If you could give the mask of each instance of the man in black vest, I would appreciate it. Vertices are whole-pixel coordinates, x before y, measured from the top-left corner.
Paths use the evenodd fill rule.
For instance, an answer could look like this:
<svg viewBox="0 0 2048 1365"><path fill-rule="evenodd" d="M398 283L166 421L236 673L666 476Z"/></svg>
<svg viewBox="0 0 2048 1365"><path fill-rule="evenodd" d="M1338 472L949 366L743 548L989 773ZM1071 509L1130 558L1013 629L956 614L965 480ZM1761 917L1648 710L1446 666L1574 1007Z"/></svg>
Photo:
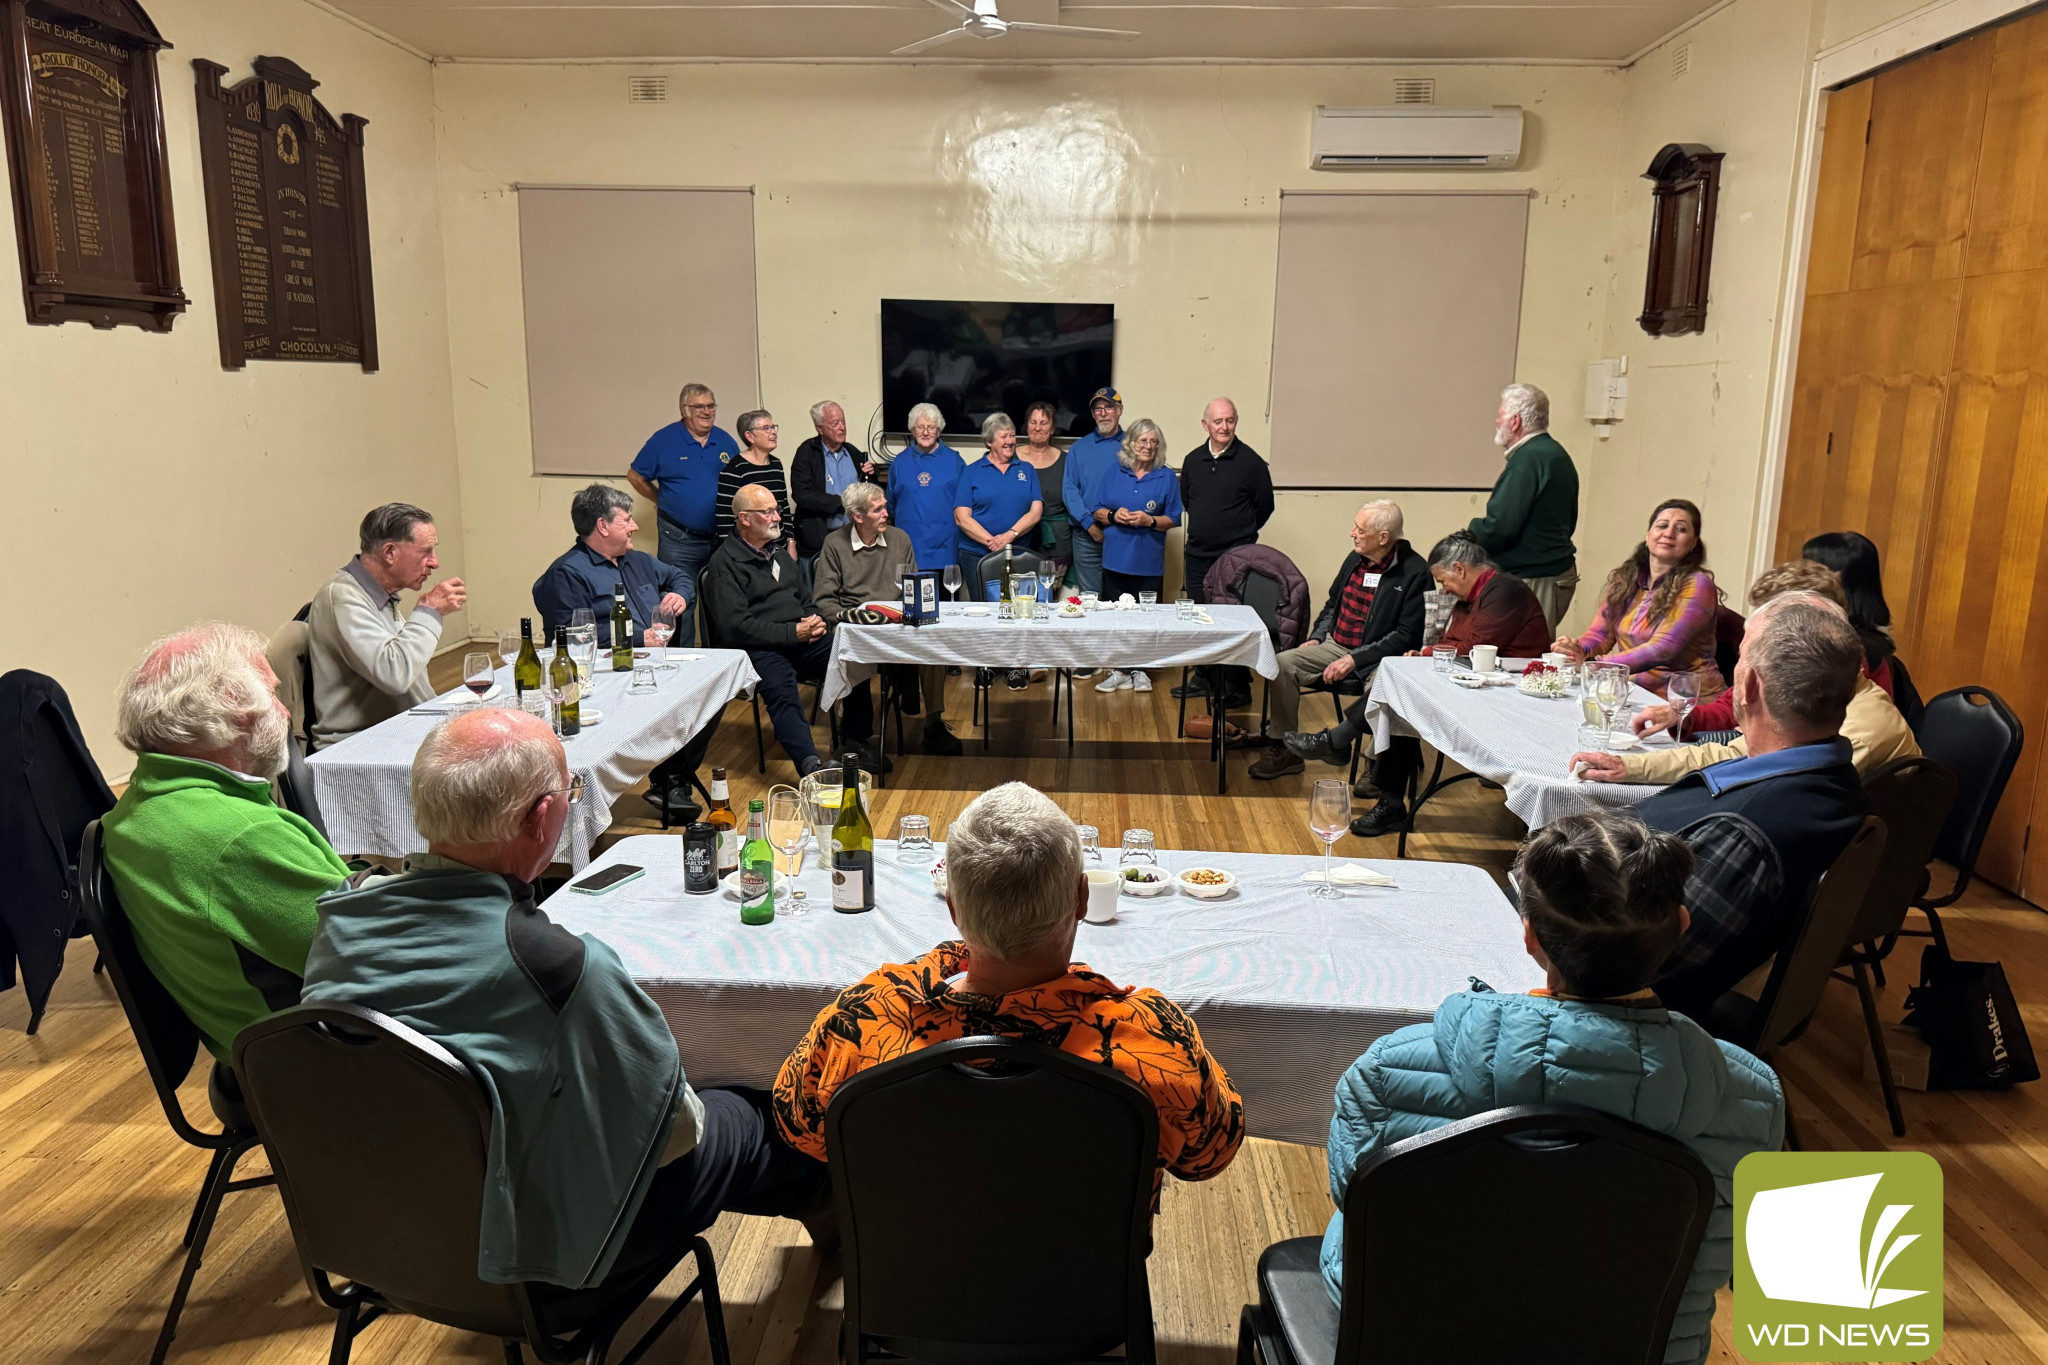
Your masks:
<svg viewBox="0 0 2048 1365"><path fill-rule="evenodd" d="M1186 529L1183 582L1185 590L1197 602L1208 601L1203 584L1208 571L1225 552L1238 546L1257 542L1259 531L1274 512L1275 500L1269 467L1257 451L1237 439L1238 412L1232 400L1219 396L1206 406L1202 422L1208 440L1185 457L1179 474ZM1174 696L1206 696L1221 689L1226 706L1244 706L1252 700L1248 667L1200 669L1186 687L1175 687Z"/></svg>

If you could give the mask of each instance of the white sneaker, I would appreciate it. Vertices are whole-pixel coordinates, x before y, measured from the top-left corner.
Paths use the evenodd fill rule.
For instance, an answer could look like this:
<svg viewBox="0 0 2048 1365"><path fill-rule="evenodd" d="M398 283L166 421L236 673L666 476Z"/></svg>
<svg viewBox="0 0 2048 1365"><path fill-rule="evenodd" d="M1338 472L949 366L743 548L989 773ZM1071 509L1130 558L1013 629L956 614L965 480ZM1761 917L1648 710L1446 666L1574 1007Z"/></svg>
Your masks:
<svg viewBox="0 0 2048 1365"><path fill-rule="evenodd" d="M1111 670L1094 688L1100 693L1113 693L1120 690L1130 690L1134 685L1129 676L1121 670Z"/></svg>
<svg viewBox="0 0 2048 1365"><path fill-rule="evenodd" d="M1153 684L1146 672L1133 670L1129 675L1129 685L1134 691L1142 693L1149 693L1153 691Z"/></svg>

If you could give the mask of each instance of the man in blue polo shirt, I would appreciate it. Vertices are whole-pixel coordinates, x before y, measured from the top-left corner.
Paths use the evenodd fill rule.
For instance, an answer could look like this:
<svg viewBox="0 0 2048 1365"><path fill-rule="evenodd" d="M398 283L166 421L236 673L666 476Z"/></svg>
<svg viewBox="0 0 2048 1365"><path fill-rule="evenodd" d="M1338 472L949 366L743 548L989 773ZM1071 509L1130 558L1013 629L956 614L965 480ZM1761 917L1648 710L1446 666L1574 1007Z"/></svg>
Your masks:
<svg viewBox="0 0 2048 1365"><path fill-rule="evenodd" d="M1111 386L1095 390L1089 406L1096 430L1072 442L1066 458L1062 495L1073 527L1073 557L1081 589L1100 593L1104 529L1094 522L1091 496L1097 483L1115 464L1125 436L1120 426L1123 405L1119 392Z"/></svg>
<svg viewBox="0 0 2048 1365"><path fill-rule="evenodd" d="M944 420L939 408L929 403L920 403L909 409L908 420L912 441L890 464L885 492L891 522L909 537L918 570L938 573L956 562L955 493L965 465L960 454L940 440Z"/></svg>
<svg viewBox="0 0 2048 1365"><path fill-rule="evenodd" d="M986 585L981 579L979 564L983 557L1012 547L1019 537L1038 523L1044 510L1035 469L1015 459L1017 435L1013 419L998 411L983 423L986 458L969 465L960 477L955 496L955 521L958 528L957 554L971 600L987 600Z"/></svg>
<svg viewBox="0 0 2048 1365"><path fill-rule="evenodd" d="M1129 459L1119 458L1098 480L1091 500L1090 523L1102 531L1102 593L1106 599L1159 591L1163 585L1166 533L1180 522L1183 511L1178 475L1163 463L1165 442L1162 430L1148 418L1134 422L1128 436ZM1144 670L1112 669L1095 690L1106 693L1127 689L1149 693L1153 686Z"/></svg>
<svg viewBox="0 0 2048 1365"><path fill-rule="evenodd" d="M735 438L715 425L716 399L710 387L695 382L684 385L679 398L681 420L655 431L633 460L627 478L637 493L657 504L658 558L685 574L687 607L677 621L676 644L687 646L696 642L696 581L716 544L715 530L718 475L723 467L740 453Z"/></svg>

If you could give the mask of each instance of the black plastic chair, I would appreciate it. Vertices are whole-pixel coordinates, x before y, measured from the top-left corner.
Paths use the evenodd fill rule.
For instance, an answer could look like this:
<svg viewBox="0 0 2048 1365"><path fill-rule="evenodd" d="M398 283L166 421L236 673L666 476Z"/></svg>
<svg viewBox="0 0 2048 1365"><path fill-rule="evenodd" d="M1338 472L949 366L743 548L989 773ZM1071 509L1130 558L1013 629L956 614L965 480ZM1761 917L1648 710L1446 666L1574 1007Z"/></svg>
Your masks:
<svg viewBox="0 0 2048 1365"><path fill-rule="evenodd" d="M1913 899L1923 894L1929 882L1928 864L1934 843L1952 804L1957 784L1952 774L1925 756L1893 760L1871 774L1864 784L1873 814L1884 822L1887 832L1883 855L1860 910L1851 925L1835 976L1857 988L1866 1027L1880 1073L1887 1110L1895 1136L1903 1136L1906 1130L1891 1072L1871 980L1895 944Z"/></svg>
<svg viewBox="0 0 2048 1365"><path fill-rule="evenodd" d="M1928 930L1900 930L1905 936L1932 937L1945 953L1949 946L1937 911L1955 903L1967 889L1988 830L2024 745L2023 724L1998 694L1984 687L1966 686L1943 692L1927 703L1917 737L1923 754L1946 768L1957 780L1956 798L1933 846L1933 856L1951 864L1958 874L1951 888L1938 898L1923 891L1912 904L1926 915Z"/></svg>
<svg viewBox="0 0 2048 1365"><path fill-rule="evenodd" d="M307 1282L320 1302L338 1313L329 1365L346 1365L356 1335L390 1310L501 1339L510 1365L517 1365L522 1344L548 1365L577 1360L602 1365L619 1330L688 1253L696 1256L696 1275L620 1362L633 1365L697 1295L702 1295L713 1363L729 1365L729 1352L711 1250L701 1237L654 1262L614 1274L599 1286L577 1291L544 1284L488 1284L476 1275L491 1112L484 1090L459 1059L435 1042L390 1018L359 1006L304 1006L291 1008L246 1027L236 1038L235 1060L277 1178Z"/></svg>
<svg viewBox="0 0 2048 1365"><path fill-rule="evenodd" d="M314 791L312 774L295 740L287 743L287 767L273 781L283 808L306 820L325 839L328 835Z"/></svg>
<svg viewBox="0 0 2048 1365"><path fill-rule="evenodd" d="M1320 1237L1290 1239L1268 1247L1258 1262L1260 1301L1242 1312L1237 1365L1461 1365L1512 1361L1564 1365L1659 1365L1715 1201L1712 1178L1703 1161L1683 1143L1607 1114L1573 1106L1522 1106L1492 1111L1392 1144L1359 1166L1344 1194L1343 1303L1333 1305L1320 1272ZM1513 1209L1515 1226L1541 1230L1544 1242L1569 1254L1543 1255L1524 1238L1498 1235L1502 1209Z"/></svg>
<svg viewBox="0 0 2048 1365"><path fill-rule="evenodd" d="M180 1139L213 1155L184 1235L185 1262L151 1356L151 1365L161 1365L167 1354L224 1194L273 1184L271 1175L236 1180L233 1174L239 1159L260 1143L233 1072L215 1061L208 1082L209 1102L223 1130L213 1134L198 1129L186 1116L176 1091L190 1071L200 1046L200 1033L142 959L105 867L98 819L84 830L80 853L80 900L169 1125Z"/></svg>
<svg viewBox="0 0 2048 1365"><path fill-rule="evenodd" d="M938 1365L1047 1365L1103 1359L1120 1344L1130 1365L1151 1365L1155 1357L1148 1275L1152 1178L1157 1160L1157 1114L1149 1097L1119 1071L1043 1045L985 1036L944 1042L860 1073L838 1089L826 1114L826 1143L842 1237L845 1309L840 1348L844 1365L906 1357ZM964 1254L933 1241L948 1214L934 1203L934 1189L943 1187L946 1207L971 1209L981 1236L999 1255Z"/></svg>
<svg viewBox="0 0 2048 1365"><path fill-rule="evenodd" d="M971 600L980 601L990 578L1002 581L1007 574L1040 573L1044 558L1034 551L1007 549L983 556L978 562L975 581L967 586Z"/></svg>

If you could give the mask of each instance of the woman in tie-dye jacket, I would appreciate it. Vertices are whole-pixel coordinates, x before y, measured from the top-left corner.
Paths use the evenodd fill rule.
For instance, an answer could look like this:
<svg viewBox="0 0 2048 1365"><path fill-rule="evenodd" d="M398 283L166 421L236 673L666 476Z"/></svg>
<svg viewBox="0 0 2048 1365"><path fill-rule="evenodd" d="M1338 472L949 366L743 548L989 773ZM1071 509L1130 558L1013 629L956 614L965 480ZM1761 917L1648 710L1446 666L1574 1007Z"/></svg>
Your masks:
<svg viewBox="0 0 2048 1365"><path fill-rule="evenodd" d="M1685 499L1668 499L1655 508L1644 542L1608 576L1599 610L1589 630L1576 640L1561 635L1553 647L1576 660L1592 658L1629 667L1637 684L1661 696L1671 672L1694 671L1699 675L1698 697L1704 700L1726 689L1715 660L1716 618L1721 596L1711 573L1702 567L1706 558L1699 508Z"/></svg>

